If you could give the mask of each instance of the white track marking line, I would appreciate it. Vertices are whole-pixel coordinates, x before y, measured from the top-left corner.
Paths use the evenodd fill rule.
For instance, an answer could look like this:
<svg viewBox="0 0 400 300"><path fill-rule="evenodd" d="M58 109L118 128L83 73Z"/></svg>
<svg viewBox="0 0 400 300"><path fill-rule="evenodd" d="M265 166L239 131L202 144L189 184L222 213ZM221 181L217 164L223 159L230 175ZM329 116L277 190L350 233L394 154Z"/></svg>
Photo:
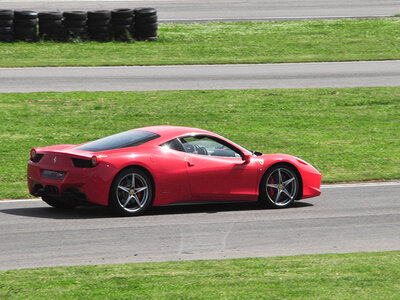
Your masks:
<svg viewBox="0 0 400 300"><path fill-rule="evenodd" d="M337 189L341 188L360 187L367 187L388 186L400 186L400 181L389 181L385 182L366 182L352 183L330 184L325 184L321 185L321 189ZM29 202L38 202L42 201L41 199L37 198L33 199L22 199L4 200L0 200L0 204L5 203Z"/></svg>
<svg viewBox="0 0 400 300"><path fill-rule="evenodd" d="M387 186L396 186L400 185L400 181L389 181L387 182L367 182L351 183L331 184L327 184L321 185L321 189L329 189L340 188L359 187L368 187Z"/></svg>
<svg viewBox="0 0 400 300"><path fill-rule="evenodd" d="M372 64L389 64L400 63L400 60L391 60L369 61L365 61L362 60L358 61L342 61L320 62L287 63L271 63L249 64L219 64L209 65L205 64L195 65L160 65L138 66L97 66L93 67L87 66L47 67L8 67L0 68L0 70L20 71L31 70L48 70L52 69L57 70L76 70L78 71L82 69L88 70L111 69L117 70L120 69L153 69L160 68L165 69L176 68L180 68L180 69L197 67L198 68L232 68L251 67L255 68L272 67L304 65L320 65L324 66L337 65Z"/></svg>
<svg viewBox="0 0 400 300"><path fill-rule="evenodd" d="M312 65L334 65L341 64L339 65L370 64L385 64L400 63L400 59L393 60L361 60L339 61L306 62L273 63L247 64L219 64L209 65L205 64L195 65L161 65L139 66L100 66L92 67L88 66L62 67L8 67L0 68L0 70L37 70L44 69L42 70L55 69L76 69L78 70L83 69L87 70L110 69L145 69L164 68L168 69L175 68L190 68L194 67L209 68L236 67L256 67L254 68L269 66L279 66Z"/></svg>
<svg viewBox="0 0 400 300"><path fill-rule="evenodd" d="M358 19L379 18L392 17L394 14L383 14L381 15L371 15L349 16L345 15L339 16L328 16L330 15L322 16L272 16L266 17L256 16L248 18L236 17L226 18L222 17L208 18L188 18L190 19L183 18L171 19L165 18L160 18L158 22L203 22L207 21L211 22L226 21L254 21L252 20L261 21L266 21L289 20L294 20L292 21L301 20L312 20L317 19L315 20L323 19L321 20L328 19Z"/></svg>
<svg viewBox="0 0 400 300"><path fill-rule="evenodd" d="M21 202L34 202L43 201L40 199L13 199L11 200L0 200L0 204L2 203L6 203Z"/></svg>
<svg viewBox="0 0 400 300"><path fill-rule="evenodd" d="M56 2L54 3L61 2L97 2L100 0L52 0L48 2ZM1 2L8 3L6 2L23 3L34 3L39 1L37 0L3 0L5 1L0 1L1 4ZM144 0L102 0L102 2L144 2ZM169 0L156 0L153 2L167 2L171 0Z"/></svg>

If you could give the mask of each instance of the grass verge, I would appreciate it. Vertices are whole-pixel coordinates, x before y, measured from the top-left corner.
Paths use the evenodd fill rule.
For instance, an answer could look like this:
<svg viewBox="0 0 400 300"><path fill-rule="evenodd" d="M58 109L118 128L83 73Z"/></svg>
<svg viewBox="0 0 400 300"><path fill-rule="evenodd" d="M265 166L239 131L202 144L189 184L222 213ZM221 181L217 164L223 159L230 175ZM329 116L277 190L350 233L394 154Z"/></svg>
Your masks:
<svg viewBox="0 0 400 300"><path fill-rule="evenodd" d="M59 66L89 66L140 65L197 64L254 63L301 62L371 60L385 60L400 59L400 18L383 18L379 19L357 19L262 22L202 23L180 24L160 24L159 39L155 42L122 43L118 42L102 43L89 42L83 43L55 43L51 42L0 44L0 67Z"/></svg>
<svg viewBox="0 0 400 300"><path fill-rule="evenodd" d="M68 267L30 269L0 272L0 299L7 299L289 299L398 299L400 295L400 251L387 252L317 255L286 257L174 262Z"/></svg>
<svg viewBox="0 0 400 300"><path fill-rule="evenodd" d="M266 153L287 153L300 157L313 164L323 175L323 182L393 179L400 178L400 87L379 88L307 89L237 90L123 92L18 93L14 94L0 94L0 199L27 197L26 168L30 148L58 144L77 144L136 127L161 124L167 124L197 127L216 132L248 148Z"/></svg>

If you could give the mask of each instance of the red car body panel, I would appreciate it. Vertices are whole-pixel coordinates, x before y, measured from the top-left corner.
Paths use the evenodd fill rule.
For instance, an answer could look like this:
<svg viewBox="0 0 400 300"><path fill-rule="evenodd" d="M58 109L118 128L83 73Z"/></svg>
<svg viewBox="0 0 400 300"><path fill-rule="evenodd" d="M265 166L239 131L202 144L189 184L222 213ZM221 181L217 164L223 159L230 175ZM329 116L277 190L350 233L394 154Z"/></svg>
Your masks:
<svg viewBox="0 0 400 300"><path fill-rule="evenodd" d="M269 168L277 163L291 164L299 173L302 185L301 199L320 195L321 174L312 166L298 158L283 154L264 154L260 156L254 156L247 162L240 157L221 157L193 154L170 149L161 145L175 138L196 135L205 135L217 138L231 145L243 153L250 155L249 151L214 133L200 129L183 127L167 126L142 127L134 130L149 131L161 136L138 146L98 152L83 151L75 149L76 145L62 145L39 148L35 148L36 152L45 156L38 162L29 161L27 173L30 194L35 195L37 187L55 186L58 190L57 196L61 196L63 192L74 187L84 194L89 202L108 206L109 192L113 181L118 172L129 166L136 166L146 170L152 178L155 188L155 194L153 205L166 205L174 203L196 201L217 201L236 200L257 201L259 194L259 188L262 177ZM72 158L90 160L95 155L99 163L94 167L83 168L74 166ZM64 177L59 179L42 177L44 170L64 172Z"/></svg>

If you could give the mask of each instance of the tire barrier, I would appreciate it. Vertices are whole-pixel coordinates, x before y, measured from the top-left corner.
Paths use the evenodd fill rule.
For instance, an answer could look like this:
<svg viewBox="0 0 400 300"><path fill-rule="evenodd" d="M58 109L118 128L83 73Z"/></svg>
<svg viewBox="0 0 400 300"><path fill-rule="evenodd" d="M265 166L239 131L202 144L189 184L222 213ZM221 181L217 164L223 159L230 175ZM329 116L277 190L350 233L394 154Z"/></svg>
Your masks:
<svg viewBox="0 0 400 300"><path fill-rule="evenodd" d="M132 30L133 30L134 17L132 9L116 9L111 11L112 26L113 34L113 35L116 40L123 41L129 41L129 39L132 39L133 34Z"/></svg>
<svg viewBox="0 0 400 300"><path fill-rule="evenodd" d="M14 39L22 41L30 41L32 42L37 40L38 13L34 11L24 10L19 11L14 11Z"/></svg>
<svg viewBox="0 0 400 300"><path fill-rule="evenodd" d="M135 39L140 40L147 40L152 41L156 39L157 37L158 24L157 11L153 8L138 8L134 10L135 21L134 28L134 33Z"/></svg>
<svg viewBox="0 0 400 300"><path fill-rule="evenodd" d="M111 20L111 12L107 10L98 10L94 11L89 11L87 15L88 19L87 21L89 38L94 41L105 42L109 41L111 36L110 30Z"/></svg>
<svg viewBox="0 0 400 300"><path fill-rule="evenodd" d="M67 12L53 11L38 12L26 10L17 11L9 10L0 10L0 42L25 41L33 42L39 39L43 40L62 41L81 41L89 39L94 41L105 42L112 40L123 41L133 41L133 39L141 41L153 41L157 38L158 22L157 11L153 8L137 8L133 10L128 8L124 9L84 11L65 11Z"/></svg>
<svg viewBox="0 0 400 300"><path fill-rule="evenodd" d="M63 41L65 35L64 28L62 23L63 17L62 13L57 11L49 11L47 12L39 12L38 16L39 20L39 37L45 40Z"/></svg>
<svg viewBox="0 0 400 300"><path fill-rule="evenodd" d="M64 26L67 40L78 39L79 39L83 40L87 38L87 12L85 11L68 11L63 13L64 20L63 21Z"/></svg>
<svg viewBox="0 0 400 300"><path fill-rule="evenodd" d="M14 16L14 12L11 10L0 10L0 42L12 42L13 40L13 30Z"/></svg>

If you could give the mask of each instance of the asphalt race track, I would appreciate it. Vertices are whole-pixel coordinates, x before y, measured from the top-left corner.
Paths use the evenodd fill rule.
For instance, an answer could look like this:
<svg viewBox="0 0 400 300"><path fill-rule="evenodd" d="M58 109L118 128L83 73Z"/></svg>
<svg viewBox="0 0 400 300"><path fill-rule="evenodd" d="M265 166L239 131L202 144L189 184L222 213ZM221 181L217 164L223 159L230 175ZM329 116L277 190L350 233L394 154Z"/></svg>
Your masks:
<svg viewBox="0 0 400 300"><path fill-rule="evenodd" d="M149 90L216 89L252 89L275 88L304 88L337 87L400 86L400 60L397 61L342 62L320 63L298 63L242 65L207 65L185 66L155 66L145 67L141 66L125 67L79 67L57 68L2 68L0 74L0 92L73 91L126 91Z"/></svg>
<svg viewBox="0 0 400 300"><path fill-rule="evenodd" d="M82 10L147 7L155 7L158 11L160 20L164 22L171 22L216 21L264 20L314 19L319 18L364 17L374 17L391 16L400 13L400 2L395 0L380 0L358 1L338 0L334 1L326 0L246 0L194 0L122 1L111 0L107 1L89 1L71 0L67 1L57 0L48 1L24 0L15 0L11 1L0 1L0 8L5 9L31 9L39 11L48 10Z"/></svg>
<svg viewBox="0 0 400 300"><path fill-rule="evenodd" d="M305 200L290 209L272 210L264 210L253 204L220 204L154 208L145 216L126 218L111 217L105 209L96 207L62 211L47 206L40 201L0 201L0 270L52 266L177 260L235 258L242 257L261 257L304 254L394 250L400 250L400 181L380 184L351 184L324 186L320 197Z"/></svg>

